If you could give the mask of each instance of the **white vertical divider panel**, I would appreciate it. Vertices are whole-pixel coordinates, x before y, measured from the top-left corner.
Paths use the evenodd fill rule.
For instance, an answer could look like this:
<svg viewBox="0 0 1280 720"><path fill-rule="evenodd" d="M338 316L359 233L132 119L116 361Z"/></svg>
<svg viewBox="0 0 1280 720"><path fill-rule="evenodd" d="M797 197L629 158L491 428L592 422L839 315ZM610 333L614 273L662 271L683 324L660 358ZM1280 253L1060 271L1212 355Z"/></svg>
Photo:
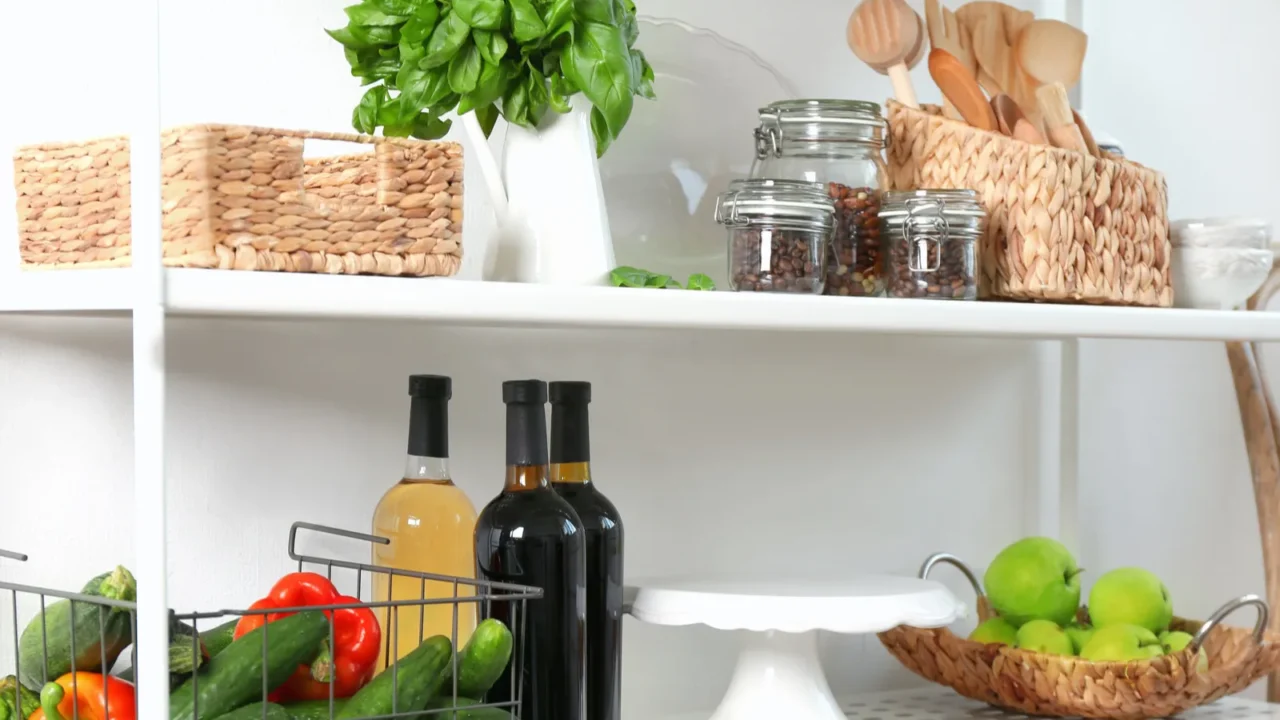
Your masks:
<svg viewBox="0 0 1280 720"><path fill-rule="evenodd" d="M1024 507L1027 533L1058 538L1076 553L1079 538L1078 519L1079 387L1079 347L1077 339L1038 343L1036 351L1038 370L1037 437L1036 446L1037 454L1035 483L1028 493Z"/></svg>
<svg viewBox="0 0 1280 720"><path fill-rule="evenodd" d="M160 64L160 0L136 0L132 4L136 16L134 23L135 81L130 126L132 273L134 283L133 316L134 503L136 568L139 585L136 647L137 651L139 699L138 716L149 720L168 718L168 634L165 439L165 293L161 251Z"/></svg>

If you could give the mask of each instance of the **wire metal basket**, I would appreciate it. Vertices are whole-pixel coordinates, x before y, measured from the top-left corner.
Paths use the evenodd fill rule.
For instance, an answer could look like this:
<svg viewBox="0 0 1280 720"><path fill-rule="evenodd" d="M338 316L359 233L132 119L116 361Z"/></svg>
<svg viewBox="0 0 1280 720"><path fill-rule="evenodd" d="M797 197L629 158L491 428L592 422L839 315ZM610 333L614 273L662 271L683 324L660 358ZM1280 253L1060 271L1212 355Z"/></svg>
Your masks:
<svg viewBox="0 0 1280 720"><path fill-rule="evenodd" d="M302 554L297 549L300 530L383 545L391 543L387 538L299 521L289 529L288 557L297 562L298 570L320 573L340 588L355 588L350 596L360 602L304 606L216 610L171 614L171 621L185 624L191 631L191 656L198 659L207 656L199 635L219 624L246 618L321 610L327 616L329 648L335 647L334 611L349 609L383 610L386 627L382 627L383 636L390 638L381 651L393 688L400 688L399 623L417 607L419 643L424 640L427 607L447 605L452 607L451 657L453 686L439 689L438 698L450 698L452 702L438 702L434 709L399 708L399 692L391 692L391 712L359 720L390 720L394 718L454 719L457 709L502 708L517 720L521 718L523 659L528 600L542 597L542 589L522 585L379 567L366 563ZM474 604L481 618L498 616L505 619L513 638L508 701L458 706L459 608ZM84 595L0 582L0 591L7 591L11 598L15 663L18 655L18 607L20 597L38 599L42 613L48 598L66 599L73 603L91 603L106 612L124 609L130 614L130 628L136 638L136 605ZM402 600L374 600L375 590L383 582L390 598L396 578L417 581L422 592L418 598ZM268 697L274 689L268 678L268 658L271 648L270 621L262 638L262 690L260 698L264 720L268 720ZM329 719L337 718L343 699L335 697L335 683L329 682ZM428 597L428 583L445 583L452 589L449 597ZM201 678L197 670L186 682L190 683L194 703L198 703ZM192 715L195 720L216 720L213 716L202 715L198 704L193 704ZM88 720L77 707L72 708L70 720ZM47 671L42 676L43 682L54 680ZM71 689L71 698L79 698L77 690ZM0 551L5 557L25 558ZM15 707L20 701L15 687ZM105 653L101 665L109 665ZM97 638L106 647L106 637ZM106 713L103 717L121 720ZM50 650L45 639L45 655Z"/></svg>

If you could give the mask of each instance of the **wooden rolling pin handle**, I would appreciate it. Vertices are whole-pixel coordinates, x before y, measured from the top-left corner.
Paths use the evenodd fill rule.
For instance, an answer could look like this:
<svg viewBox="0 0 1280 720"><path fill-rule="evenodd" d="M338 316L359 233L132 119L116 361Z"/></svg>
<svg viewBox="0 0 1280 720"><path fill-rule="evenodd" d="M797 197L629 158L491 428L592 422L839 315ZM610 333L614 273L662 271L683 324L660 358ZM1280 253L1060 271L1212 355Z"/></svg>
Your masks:
<svg viewBox="0 0 1280 720"><path fill-rule="evenodd" d="M909 75L909 71L905 63L899 63L888 68L887 73L893 87L895 98L905 106L915 109L919 108L913 85Z"/></svg>

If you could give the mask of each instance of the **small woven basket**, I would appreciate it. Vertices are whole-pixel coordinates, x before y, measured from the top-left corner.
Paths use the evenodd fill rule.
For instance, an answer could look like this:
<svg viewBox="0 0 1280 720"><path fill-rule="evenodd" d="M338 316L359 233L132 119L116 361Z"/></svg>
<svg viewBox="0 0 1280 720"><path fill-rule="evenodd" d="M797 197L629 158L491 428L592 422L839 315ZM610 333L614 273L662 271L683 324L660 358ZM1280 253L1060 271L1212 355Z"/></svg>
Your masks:
<svg viewBox="0 0 1280 720"><path fill-rule="evenodd" d="M463 165L461 146L451 143L225 125L201 125L168 129L162 136L163 256L165 266L249 270L447 277L457 272L461 261ZM19 148L14 158L22 268L53 269L127 266L131 263L129 139L109 138L85 142L48 144ZM304 144L308 141L343 141L373 147L373 151L316 158L304 157Z"/></svg>
<svg viewBox="0 0 1280 720"><path fill-rule="evenodd" d="M891 188L901 190L924 189L971 189L977 191L988 216L987 230L980 248L980 291L984 297L999 299L1170 307L1172 303L1166 181L1160 173L1114 155L1102 158L1042 145L1030 144L946 118L934 105L914 110L891 100L887 104L891 139L888 152Z"/></svg>
<svg viewBox="0 0 1280 720"><path fill-rule="evenodd" d="M904 666L930 681L950 687L963 696L1010 710L1032 715L1127 720L1141 720L1168 717L1240 691L1280 667L1280 637L1263 633L1269 616L1266 604L1256 596L1244 596L1222 607L1203 623L1175 618L1172 628L1194 634L1194 641L1181 652L1136 662L1092 662L1073 657L1046 654L995 644L988 645L959 637L946 628L924 629L901 627L879 634L882 643ZM938 554L926 560L920 575L926 578L934 565L945 562L961 569L977 592L979 617L983 620L993 616L974 573L952 555ZM1221 625L1223 617L1245 605L1257 606L1259 618L1253 631ZM1199 648L1206 650L1208 672L1197 669Z"/></svg>

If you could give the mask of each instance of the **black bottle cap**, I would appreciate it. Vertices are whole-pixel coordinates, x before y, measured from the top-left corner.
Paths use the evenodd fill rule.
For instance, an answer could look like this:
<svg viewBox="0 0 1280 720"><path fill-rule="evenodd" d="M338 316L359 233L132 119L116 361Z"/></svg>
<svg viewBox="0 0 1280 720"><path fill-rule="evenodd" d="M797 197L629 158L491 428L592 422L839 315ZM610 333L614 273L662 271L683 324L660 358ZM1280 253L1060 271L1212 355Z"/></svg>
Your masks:
<svg viewBox="0 0 1280 720"><path fill-rule="evenodd" d="M508 466L546 466L548 457L545 406L547 399L547 384L539 379L503 382L503 398L507 408L506 433L506 458Z"/></svg>
<svg viewBox="0 0 1280 720"><path fill-rule="evenodd" d="M571 463L590 462L589 420L588 405L591 400L591 385L588 381L551 382L549 393L552 405L550 459L551 463Z"/></svg>
<svg viewBox="0 0 1280 720"><path fill-rule="evenodd" d="M409 395L416 398L437 398L448 400L452 397L451 377L435 375L411 375L409 379Z"/></svg>
<svg viewBox="0 0 1280 720"><path fill-rule="evenodd" d="M408 455L420 457L448 458L448 402L452 397L451 378L437 375L411 375L409 381L409 394L412 398L408 446Z"/></svg>

